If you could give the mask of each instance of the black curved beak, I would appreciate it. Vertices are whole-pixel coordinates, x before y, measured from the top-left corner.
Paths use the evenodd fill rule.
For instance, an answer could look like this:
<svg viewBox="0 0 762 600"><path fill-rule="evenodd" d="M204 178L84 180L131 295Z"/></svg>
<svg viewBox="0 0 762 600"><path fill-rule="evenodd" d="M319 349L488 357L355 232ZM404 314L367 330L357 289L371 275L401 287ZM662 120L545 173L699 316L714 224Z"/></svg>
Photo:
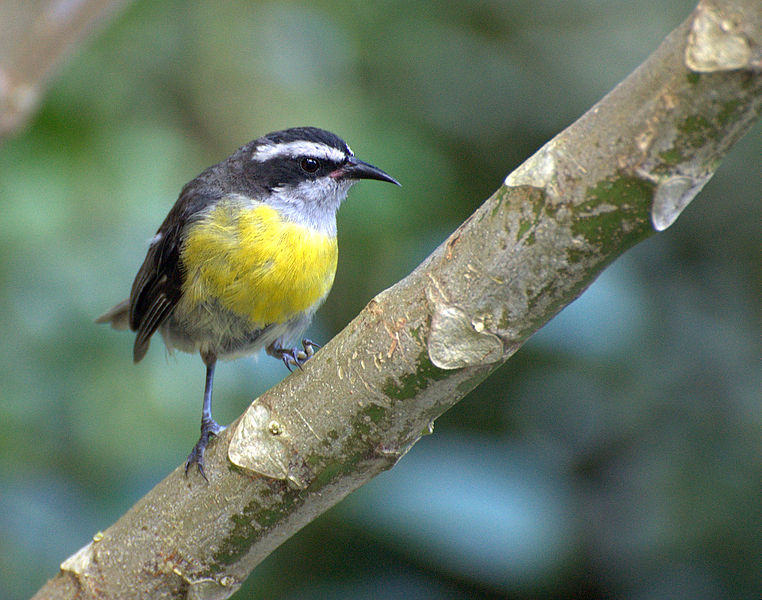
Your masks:
<svg viewBox="0 0 762 600"><path fill-rule="evenodd" d="M372 179L391 183L400 186L402 185L395 179L382 170L359 159L353 156L349 158L347 162L334 172L334 176L351 179Z"/></svg>

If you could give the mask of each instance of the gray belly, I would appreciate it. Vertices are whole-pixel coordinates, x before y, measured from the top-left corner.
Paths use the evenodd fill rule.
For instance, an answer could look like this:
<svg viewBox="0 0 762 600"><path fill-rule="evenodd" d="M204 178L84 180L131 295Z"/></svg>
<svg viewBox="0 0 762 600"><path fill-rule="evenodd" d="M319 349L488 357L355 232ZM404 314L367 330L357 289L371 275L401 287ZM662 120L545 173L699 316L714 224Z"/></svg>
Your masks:
<svg viewBox="0 0 762 600"><path fill-rule="evenodd" d="M181 304L159 329L167 348L192 353L199 352L215 354L219 359L232 359L253 353L276 342L282 347L290 347L296 339L301 336L311 320L314 312L305 313L283 323L275 323L262 326L253 325L248 319L222 308L215 302L198 304L191 311L183 311Z"/></svg>

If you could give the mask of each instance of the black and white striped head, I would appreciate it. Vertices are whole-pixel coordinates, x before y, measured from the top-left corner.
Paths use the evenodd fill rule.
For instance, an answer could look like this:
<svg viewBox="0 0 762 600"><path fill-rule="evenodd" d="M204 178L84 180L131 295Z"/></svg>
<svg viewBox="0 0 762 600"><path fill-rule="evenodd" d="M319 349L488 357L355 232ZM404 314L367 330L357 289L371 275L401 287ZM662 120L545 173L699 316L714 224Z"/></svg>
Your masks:
<svg viewBox="0 0 762 600"><path fill-rule="evenodd" d="M258 188L263 189L267 195L263 200L277 208L289 219L335 234L335 214L353 184L362 179L372 179L398 184L396 180L380 169L356 158L346 142L334 134L315 127L299 127L267 134L249 145L250 155L243 157L246 176L255 179Z"/></svg>

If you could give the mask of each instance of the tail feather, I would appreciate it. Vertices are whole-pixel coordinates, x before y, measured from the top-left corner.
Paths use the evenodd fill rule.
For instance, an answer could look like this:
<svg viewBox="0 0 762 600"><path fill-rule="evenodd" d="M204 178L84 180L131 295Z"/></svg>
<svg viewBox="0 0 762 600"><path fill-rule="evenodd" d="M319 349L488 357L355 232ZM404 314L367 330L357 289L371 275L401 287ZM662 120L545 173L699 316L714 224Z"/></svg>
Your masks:
<svg viewBox="0 0 762 600"><path fill-rule="evenodd" d="M98 317L95 322L98 323L110 323L113 328L119 330L124 330L129 329L129 300L128 299L119 303Z"/></svg>

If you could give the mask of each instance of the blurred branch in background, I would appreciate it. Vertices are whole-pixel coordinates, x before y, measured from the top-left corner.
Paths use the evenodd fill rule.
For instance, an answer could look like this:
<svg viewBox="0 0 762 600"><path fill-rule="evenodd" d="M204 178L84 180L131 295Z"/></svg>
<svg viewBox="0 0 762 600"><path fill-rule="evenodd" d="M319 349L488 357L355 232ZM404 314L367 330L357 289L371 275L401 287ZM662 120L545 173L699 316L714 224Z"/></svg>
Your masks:
<svg viewBox="0 0 762 600"><path fill-rule="evenodd" d="M727 151L755 123L762 103L762 74L759 67L762 9L757 1L725 3L703 2L644 64L574 124L553 139L507 178L505 184L411 275L370 302L367 308L305 367L258 399L212 446L207 463L210 485L176 470L111 527L62 565L62 572L39 591L38 598L107 597L226 598L271 551L315 517L399 459L429 429L432 422L510 357L526 339L583 291L609 262L656 231L668 228L709 179Z"/></svg>
<svg viewBox="0 0 762 600"><path fill-rule="evenodd" d="M0 139L13 133L25 124L34 113L50 79L63 60L95 30L125 6L130 0L13 0L0 3Z"/></svg>

